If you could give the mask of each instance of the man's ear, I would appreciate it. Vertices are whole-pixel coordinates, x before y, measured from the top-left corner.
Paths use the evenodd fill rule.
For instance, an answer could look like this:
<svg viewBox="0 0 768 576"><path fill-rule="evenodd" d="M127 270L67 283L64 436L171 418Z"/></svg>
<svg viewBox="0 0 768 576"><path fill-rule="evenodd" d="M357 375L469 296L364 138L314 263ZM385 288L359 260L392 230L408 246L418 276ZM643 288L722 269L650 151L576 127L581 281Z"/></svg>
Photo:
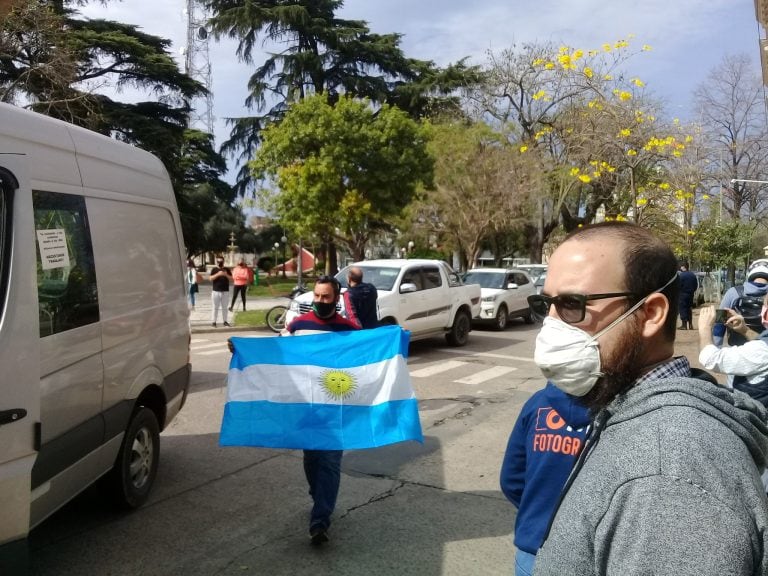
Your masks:
<svg viewBox="0 0 768 576"><path fill-rule="evenodd" d="M642 335L647 338L655 336L663 330L670 308L669 302L666 296L660 293L654 293L648 297L643 307L645 314L645 318L643 325Z"/></svg>

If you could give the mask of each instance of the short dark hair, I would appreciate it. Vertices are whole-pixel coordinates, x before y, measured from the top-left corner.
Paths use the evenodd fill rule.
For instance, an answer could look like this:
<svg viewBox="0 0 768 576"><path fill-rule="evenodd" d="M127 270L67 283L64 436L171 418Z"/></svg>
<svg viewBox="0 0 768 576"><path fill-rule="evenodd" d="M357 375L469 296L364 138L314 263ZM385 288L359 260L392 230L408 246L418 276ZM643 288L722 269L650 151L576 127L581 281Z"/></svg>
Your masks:
<svg viewBox="0 0 768 576"><path fill-rule="evenodd" d="M339 281L333 276L327 275L323 275L318 277L315 283L318 284L331 284L333 288L335 298L338 298L340 294L341 288Z"/></svg>
<svg viewBox="0 0 768 576"><path fill-rule="evenodd" d="M624 265L624 275L625 289L636 295L633 304L667 284L678 273L677 259L669 246L649 230L633 223L612 221L587 226L567 235L566 240L583 240L610 237L622 241L624 247L622 258ZM668 299L669 309L664 328L664 335L674 342L679 301L679 277L659 292Z"/></svg>

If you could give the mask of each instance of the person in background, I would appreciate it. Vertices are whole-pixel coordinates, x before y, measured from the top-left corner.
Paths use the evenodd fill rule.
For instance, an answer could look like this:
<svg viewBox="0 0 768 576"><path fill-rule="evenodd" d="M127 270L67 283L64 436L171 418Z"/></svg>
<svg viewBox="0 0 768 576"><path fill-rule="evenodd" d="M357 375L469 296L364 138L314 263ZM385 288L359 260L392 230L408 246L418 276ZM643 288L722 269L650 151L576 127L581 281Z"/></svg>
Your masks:
<svg viewBox="0 0 768 576"><path fill-rule="evenodd" d="M190 258L187 263L187 269L186 280L188 287L188 298L191 310L195 311L196 295L199 291L198 283L202 281L202 277L197 270L194 261Z"/></svg>
<svg viewBox="0 0 768 576"><path fill-rule="evenodd" d="M563 487L583 446L590 419L589 411L578 402L578 398L566 394L548 381L545 388L536 392L524 405L511 433L502 464L500 476L500 486L506 497L517 509L514 533L514 543L517 549L515 560L515 576L532 576L536 556Z"/></svg>
<svg viewBox="0 0 768 576"><path fill-rule="evenodd" d="M246 264L245 260L242 257L232 272L234 288L232 299L229 307L229 311L233 311L234 306L239 293L241 297L243 310L244 312L246 309L246 295L248 287L252 277L252 273Z"/></svg>
<svg viewBox="0 0 768 576"><path fill-rule="evenodd" d="M343 450L303 450L304 470L313 504L310 516L309 534L312 545L321 545L329 540L328 533L340 486L341 473L340 469L343 454ZM307 334L355 330L361 327L338 314L336 307L340 297L341 288L338 281L332 276L320 276L313 287L313 303L312 310L293 319L284 329L287 334L299 336Z"/></svg>
<svg viewBox="0 0 768 576"><path fill-rule="evenodd" d="M212 302L212 326L217 328L217 321L219 309L221 310L224 326L231 326L227 321L227 306L229 287L229 282L232 278L231 272L228 268L224 267L224 258L217 258L217 266L212 268L209 275L212 285L212 290L211 294Z"/></svg>
<svg viewBox="0 0 768 576"><path fill-rule="evenodd" d="M754 331L761 332L762 328L760 313L764 297L768 294L768 259L758 259L751 263L748 269L746 279L742 285L734 286L726 291L720 303L720 308L730 310L736 314L743 317L747 325ZM746 343L745 336L729 328L727 341L729 345L735 346ZM717 330L714 335L713 341L716 346L722 346L724 338Z"/></svg>
<svg viewBox="0 0 768 576"><path fill-rule="evenodd" d="M347 318L359 324L363 329L374 328L378 326L377 302L377 288L372 284L363 282L363 270L359 267L351 267L348 272L347 276L348 288L344 295L345 311Z"/></svg>
<svg viewBox="0 0 768 576"><path fill-rule="evenodd" d="M673 356L679 297L678 262L672 250L649 230L626 222L607 222L584 227L569 235L552 254L542 294L527 297L534 312L546 316L536 340L534 360L545 376L563 391L575 396L596 415L536 558L535 576L637 576L641 575L738 576L768 573L768 507L760 476L768 457L768 428L764 406L717 384L709 374L691 368L686 358Z"/></svg>
<svg viewBox="0 0 768 576"><path fill-rule="evenodd" d="M693 329L692 320L692 310L694 302L694 295L698 287L698 281L695 274L689 270L688 262L685 261L680 264L680 270L679 274L680 280L679 313L681 324L679 329L684 330Z"/></svg>
<svg viewBox="0 0 768 576"><path fill-rule="evenodd" d="M744 337L744 344L720 348L715 345L712 331L715 321L715 309L710 306L702 308L699 319L699 343L700 347L699 360L704 368L733 376L732 383L734 389L741 391L768 407L768 294L764 299L761 312L761 322L764 329L759 334L748 327L742 316L731 312L726 322L728 329Z"/></svg>

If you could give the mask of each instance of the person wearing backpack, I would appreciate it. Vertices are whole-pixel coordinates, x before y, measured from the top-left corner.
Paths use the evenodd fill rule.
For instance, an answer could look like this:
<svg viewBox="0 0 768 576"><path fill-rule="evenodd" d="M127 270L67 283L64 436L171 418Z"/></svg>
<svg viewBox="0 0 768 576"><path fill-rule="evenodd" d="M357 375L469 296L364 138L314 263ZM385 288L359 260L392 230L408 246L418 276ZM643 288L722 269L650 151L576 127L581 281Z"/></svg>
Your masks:
<svg viewBox="0 0 768 576"><path fill-rule="evenodd" d="M745 324L755 332L759 333L764 330L761 321L761 311L764 299L768 292L768 259L758 259L751 263L747 272L747 277L743 285L734 286L725 292L719 307L723 309L731 310L736 314L743 317ZM728 345L733 346L744 344L747 340L743 334L735 331L726 323L726 327L728 334ZM722 346L724 339L722 333L716 329L713 338L713 343L718 347Z"/></svg>

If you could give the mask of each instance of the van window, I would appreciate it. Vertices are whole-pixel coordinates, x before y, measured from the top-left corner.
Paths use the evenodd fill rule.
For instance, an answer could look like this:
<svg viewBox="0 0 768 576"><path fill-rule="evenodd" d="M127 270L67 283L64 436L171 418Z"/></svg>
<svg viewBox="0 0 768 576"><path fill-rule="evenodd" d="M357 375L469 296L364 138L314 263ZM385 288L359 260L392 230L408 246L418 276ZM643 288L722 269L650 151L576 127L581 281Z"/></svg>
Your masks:
<svg viewBox="0 0 768 576"><path fill-rule="evenodd" d="M40 326L40 336L45 337L99 321L99 309L93 251L84 198L76 195L38 191L33 191L33 202L37 248L37 279Z"/></svg>

